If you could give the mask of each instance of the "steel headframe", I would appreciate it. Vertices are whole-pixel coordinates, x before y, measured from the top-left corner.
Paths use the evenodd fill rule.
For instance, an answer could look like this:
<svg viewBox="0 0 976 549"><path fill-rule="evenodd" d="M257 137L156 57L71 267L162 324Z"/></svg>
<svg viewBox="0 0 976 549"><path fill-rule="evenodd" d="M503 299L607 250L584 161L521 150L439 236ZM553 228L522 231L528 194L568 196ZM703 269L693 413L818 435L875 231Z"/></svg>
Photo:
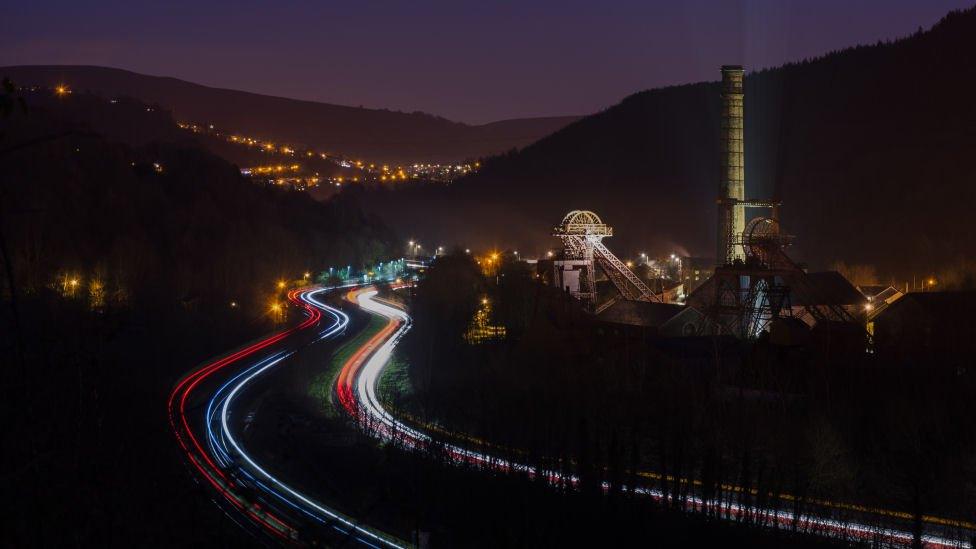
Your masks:
<svg viewBox="0 0 976 549"><path fill-rule="evenodd" d="M584 264L581 280L584 291L579 293L591 301L591 306L595 308L596 292L594 266L599 265L624 298L629 300L644 301L663 301L662 297L656 294L620 260L602 243L603 238L613 236L613 229L602 221L598 215L591 211L581 210L573 210L566 215L559 226L555 227L553 234L562 240L567 258L581 260Z"/></svg>

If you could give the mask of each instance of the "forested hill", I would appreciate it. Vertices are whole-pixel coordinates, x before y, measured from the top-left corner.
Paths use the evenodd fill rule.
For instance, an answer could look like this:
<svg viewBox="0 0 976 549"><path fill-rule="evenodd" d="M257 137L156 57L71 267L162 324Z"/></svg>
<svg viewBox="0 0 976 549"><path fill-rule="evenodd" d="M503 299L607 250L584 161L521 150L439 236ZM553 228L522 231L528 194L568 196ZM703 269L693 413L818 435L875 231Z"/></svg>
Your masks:
<svg viewBox="0 0 976 549"><path fill-rule="evenodd" d="M393 239L390 229L365 217L355 204L340 198L319 204L305 193L261 186L242 178L237 168L187 140L167 113L132 101L109 102L91 95L76 93L57 99L48 89L23 93L27 111L15 107L0 123L0 181L3 234L12 259L17 290L26 294L57 288L68 277L101 282L107 301L199 304L235 301L263 310L277 280L294 278L329 265L364 265L386 257Z"/></svg>
<svg viewBox="0 0 976 549"><path fill-rule="evenodd" d="M976 198L976 62L976 9L951 13L931 29L897 41L857 47L775 69L748 74L745 85L747 194L753 197L781 196L785 228L798 235L793 254L821 267L837 259L876 265L880 273L906 275L976 256L976 226L971 217ZM458 203L465 203L464 224L482 230L486 223L505 231L510 219L518 219L519 227L498 240L525 238L529 234L546 234L568 209L593 208L617 229L609 246L630 252L649 246L663 253L671 247L697 255L713 255L718 172L719 84L712 82L639 92L600 113L585 118L515 154L492 158L479 174L457 183ZM516 208L494 206L494 197L516 197Z"/></svg>
<svg viewBox="0 0 976 549"><path fill-rule="evenodd" d="M0 76L7 76L19 84L51 87L63 83L78 91L89 91L107 98L125 96L169 109L182 121L214 124L222 129L264 139L310 147L352 157L358 157L382 163L450 162L489 155L529 144L579 118L574 116L513 119L481 125L468 125L421 112L410 113L339 105L269 96L235 90L213 88L173 78L150 76L113 68L90 66L16 66L0 68Z"/></svg>

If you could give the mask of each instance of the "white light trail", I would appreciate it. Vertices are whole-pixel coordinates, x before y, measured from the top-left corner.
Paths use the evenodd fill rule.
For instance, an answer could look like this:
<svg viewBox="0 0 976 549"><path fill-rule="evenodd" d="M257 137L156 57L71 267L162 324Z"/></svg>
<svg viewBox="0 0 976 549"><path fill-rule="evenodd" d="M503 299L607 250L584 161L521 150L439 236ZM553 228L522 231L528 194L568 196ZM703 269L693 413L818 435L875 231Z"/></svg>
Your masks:
<svg viewBox="0 0 976 549"><path fill-rule="evenodd" d="M383 440L394 440L399 434L408 445L417 447L432 441L432 436L399 421L383 407L376 393L379 381L394 349L402 336L410 329L411 319L405 312L375 300L376 290L357 293L357 303L363 310L399 322L398 328L368 359L355 380L356 392L362 409L382 427L374 431ZM705 506L717 508L734 517L745 515L773 518L776 528L790 528L795 524L808 530L816 530L831 537L848 539L852 537L867 540L882 539L910 545L914 537L911 532L871 525L818 517L808 514L794 515L793 511L763 509L725 501L704 502L701 498L690 498L684 503L688 512ZM501 470L520 470L534 477L537 471L528 465L512 462L445 442L442 447L458 462L477 463ZM934 535L923 535L922 540L927 546L953 548L972 549L972 544L966 541L949 539ZM575 486L578 482L577 476L542 471L552 484L568 483ZM665 497L660 490L637 487L634 492L659 500ZM608 490L610 485L604 481L603 489Z"/></svg>
<svg viewBox="0 0 976 549"><path fill-rule="evenodd" d="M313 517L334 521L355 532L359 541L372 546L399 549L406 547L389 538L357 524L354 520L320 504L274 476L249 455L245 449L235 438L230 428L231 407L235 398L248 384L292 355L295 351L277 354L257 363L231 379L215 392L208 405L207 429L211 447L219 454L218 459L231 467L238 458L246 464L256 484L279 499ZM301 295L302 300L331 314L336 322L321 334L318 339L332 337L345 329L349 322L349 317L342 311L319 301L313 296L327 290L321 289ZM212 432L216 411L211 412L215 404L219 411L220 438ZM230 392L223 396L229 386Z"/></svg>

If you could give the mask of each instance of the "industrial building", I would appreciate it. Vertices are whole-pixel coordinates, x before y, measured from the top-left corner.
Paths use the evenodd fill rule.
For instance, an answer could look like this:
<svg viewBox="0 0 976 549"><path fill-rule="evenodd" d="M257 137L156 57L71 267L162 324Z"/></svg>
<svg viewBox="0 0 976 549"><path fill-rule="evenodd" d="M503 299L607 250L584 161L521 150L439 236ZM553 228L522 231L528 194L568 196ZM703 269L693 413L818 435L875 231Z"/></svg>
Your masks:
<svg viewBox="0 0 976 549"><path fill-rule="evenodd" d="M624 300L648 302L673 303L681 293L680 286L656 293L639 277L634 273L602 243L603 239L613 235L613 229L602 221L593 211L575 210L568 213L552 233L563 242L563 250L559 258L553 261L554 270L552 278L555 284L583 302L586 309L597 314L617 301L613 299L599 304L596 281L598 267L612 283Z"/></svg>
<svg viewBox="0 0 976 549"><path fill-rule="evenodd" d="M794 238L780 231L779 200L746 198L744 119L745 115L744 68L736 65L722 66L719 179L716 206L718 234L714 269L698 261L667 275L676 283L665 291L655 292L602 244L602 239L612 236L612 229L591 211L570 211L553 233L563 241L565 251L553 264L553 282L585 303L585 308L607 322L653 326L663 335L680 336L725 335L749 339L777 329L783 341L797 341L805 330L836 330L839 326L865 340L852 346L864 345L870 337L863 327L872 305L864 295L837 272L808 273L787 255L786 250ZM618 290L621 297L598 302L595 268L599 267ZM763 209L767 214L747 219L748 209ZM668 269L682 263L674 255L661 267ZM619 299L645 304L618 303Z"/></svg>
<svg viewBox="0 0 976 549"><path fill-rule="evenodd" d="M724 262L731 263L737 260L744 260L744 253L740 243L735 242L735 235L742 234L745 228L745 208L743 204L745 200L744 121L744 68L736 65L726 65L721 68L722 76L720 143L720 177L719 194L717 200L719 216L716 259L720 264Z"/></svg>
<svg viewBox="0 0 976 549"><path fill-rule="evenodd" d="M973 368L972 356L976 356L976 317L971 312L976 309L976 291L945 291L941 292L911 292L892 302L869 322L869 328L873 332L876 351L885 363L918 366L961 374Z"/></svg>
<svg viewBox="0 0 976 549"><path fill-rule="evenodd" d="M863 325L867 299L838 273L808 273L791 259L786 252L794 237L781 231L778 199L746 199L744 122L745 102L743 86L744 72L741 66L722 66L722 115L720 137L720 169L716 212L718 229L716 267L711 277L689 293L686 303L694 312L684 312L680 321L666 327L683 335L728 334L743 338L756 337L775 328L790 329L830 324ZM746 220L746 211L752 207L767 210L769 214Z"/></svg>

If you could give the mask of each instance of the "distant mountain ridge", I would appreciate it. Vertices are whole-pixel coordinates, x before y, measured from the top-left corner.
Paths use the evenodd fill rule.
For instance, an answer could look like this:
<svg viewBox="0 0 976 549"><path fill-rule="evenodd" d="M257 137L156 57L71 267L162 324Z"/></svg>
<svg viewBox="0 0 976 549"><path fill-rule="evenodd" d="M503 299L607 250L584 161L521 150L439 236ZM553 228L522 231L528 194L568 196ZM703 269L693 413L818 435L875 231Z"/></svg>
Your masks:
<svg viewBox="0 0 976 549"><path fill-rule="evenodd" d="M209 87L169 77L149 76L121 69L92 66L37 65L1 67L0 75L9 77L18 84L52 86L63 83L79 91L84 90L105 96L128 96L172 110L177 120L210 123L225 129L262 138L309 146L339 154L382 162L440 162L482 157L527 145L579 118L574 116L515 119L480 125L468 125L425 113L408 113L331 104L263 95L249 92Z"/></svg>
<svg viewBox="0 0 976 549"><path fill-rule="evenodd" d="M929 30L898 40L851 48L814 59L747 74L745 85L745 137L747 198L781 197L784 228L797 236L791 255L815 268L826 268L836 260L876 266L879 273L909 278L963 263L976 269L976 222L972 221L976 200L976 63L976 8L951 13ZM448 234L469 246L502 245L542 251L557 244L548 234L567 210L592 208L616 229L607 245L625 257L635 257L639 251L707 256L714 254L719 163L720 89L717 81L642 91L601 112L581 119L520 151L488 159L480 171L440 193L423 191L417 202L430 203L441 197L452 206L450 217L413 220L438 225L427 232L436 235ZM396 205L405 212L404 197L396 197Z"/></svg>

